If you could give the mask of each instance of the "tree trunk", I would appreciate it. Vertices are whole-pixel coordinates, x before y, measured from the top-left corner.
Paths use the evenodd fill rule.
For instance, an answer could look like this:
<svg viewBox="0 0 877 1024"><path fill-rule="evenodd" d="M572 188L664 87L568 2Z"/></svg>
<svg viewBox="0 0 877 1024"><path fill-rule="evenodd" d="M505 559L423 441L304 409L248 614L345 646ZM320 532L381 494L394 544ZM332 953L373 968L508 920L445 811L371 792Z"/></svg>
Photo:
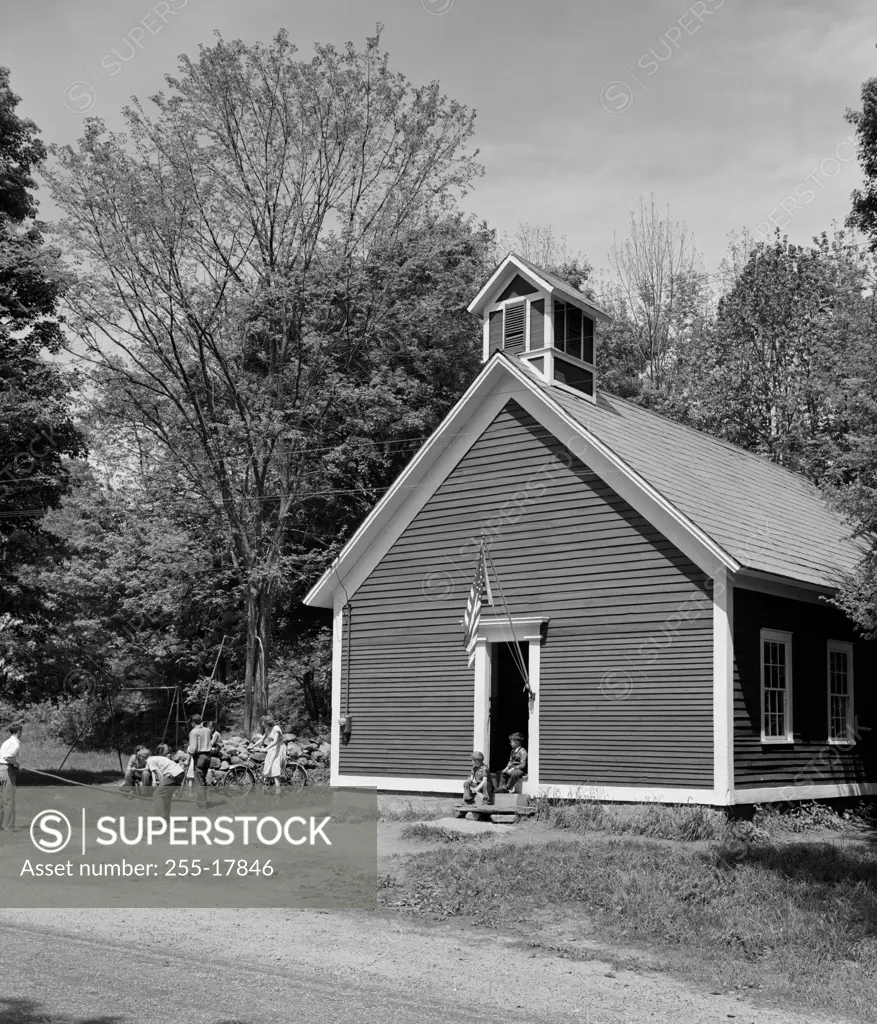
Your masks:
<svg viewBox="0 0 877 1024"><path fill-rule="evenodd" d="M315 696L312 684L313 680L313 671L309 669L302 672L301 682L306 711L313 725L319 724L320 712Z"/></svg>
<svg viewBox="0 0 877 1024"><path fill-rule="evenodd" d="M268 712L268 681L267 677L271 608L271 596L268 587L256 585L249 588L247 595L247 642L245 672L244 730L248 737L259 730L259 719Z"/></svg>

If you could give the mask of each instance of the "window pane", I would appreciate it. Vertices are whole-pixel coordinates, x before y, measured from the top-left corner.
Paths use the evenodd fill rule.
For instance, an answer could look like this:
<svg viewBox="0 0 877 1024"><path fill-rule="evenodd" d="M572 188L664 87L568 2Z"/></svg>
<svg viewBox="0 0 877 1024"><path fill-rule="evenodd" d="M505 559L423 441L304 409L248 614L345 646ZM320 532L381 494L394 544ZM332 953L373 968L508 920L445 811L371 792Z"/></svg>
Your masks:
<svg viewBox="0 0 877 1024"><path fill-rule="evenodd" d="M569 307L567 313L566 338L566 353L577 358L581 358L582 346L582 311L575 307Z"/></svg>
<svg viewBox="0 0 877 1024"><path fill-rule="evenodd" d="M594 363L594 321L585 316L583 319L583 345L582 356L583 360L590 363Z"/></svg>
<svg viewBox="0 0 877 1024"><path fill-rule="evenodd" d="M845 740L852 741L851 728L850 659L848 650L829 649L829 738L841 741Z"/></svg>
<svg viewBox="0 0 877 1024"><path fill-rule="evenodd" d="M565 352L566 308L562 302L555 302L554 331L554 341L555 347Z"/></svg>
<svg viewBox="0 0 877 1024"><path fill-rule="evenodd" d="M762 647L764 691L763 702L764 711L763 734L767 737L781 738L788 735L787 706L787 642L772 640L763 640Z"/></svg>

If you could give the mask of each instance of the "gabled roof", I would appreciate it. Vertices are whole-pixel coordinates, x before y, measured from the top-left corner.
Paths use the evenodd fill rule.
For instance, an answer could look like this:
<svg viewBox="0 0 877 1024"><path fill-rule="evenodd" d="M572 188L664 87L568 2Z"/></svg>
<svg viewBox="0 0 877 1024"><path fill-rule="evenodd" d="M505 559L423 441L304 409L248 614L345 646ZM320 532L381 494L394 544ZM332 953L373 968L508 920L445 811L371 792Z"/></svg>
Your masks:
<svg viewBox="0 0 877 1024"><path fill-rule="evenodd" d="M608 322L612 320L611 316L596 303L561 278L538 267L514 253L509 253L493 273L467 308L470 313L482 316L485 307L494 301L494 297L515 274L519 273L549 295L555 295L584 309L596 319Z"/></svg>
<svg viewBox="0 0 877 1024"><path fill-rule="evenodd" d="M867 541L851 539L851 528L828 504L821 492L808 480L753 453L599 390L596 403L544 382L522 360L519 367L547 397L602 440L608 447L736 560L744 568L822 587L836 588L842 574L852 571L868 548Z"/></svg>
<svg viewBox="0 0 877 1024"><path fill-rule="evenodd" d="M351 595L507 401L516 400L704 570L712 574L720 567L826 591L836 589L842 575L852 571L868 548L865 540L851 540L850 528L809 481L754 454L598 390L596 403L561 386L548 384L523 362L500 351L494 354L467 391L389 489L305 599L305 603L330 608L337 588Z"/></svg>

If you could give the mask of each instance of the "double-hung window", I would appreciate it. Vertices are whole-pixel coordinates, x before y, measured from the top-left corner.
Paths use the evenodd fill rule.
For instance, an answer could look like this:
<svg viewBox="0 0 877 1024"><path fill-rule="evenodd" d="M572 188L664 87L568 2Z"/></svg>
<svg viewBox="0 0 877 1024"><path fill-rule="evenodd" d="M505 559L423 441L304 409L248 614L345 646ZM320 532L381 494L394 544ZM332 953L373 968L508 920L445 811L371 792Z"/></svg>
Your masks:
<svg viewBox="0 0 877 1024"><path fill-rule="evenodd" d="M844 642L829 641L827 647L828 705L828 743L851 745L855 742L855 731L853 697L853 644Z"/></svg>
<svg viewBox="0 0 877 1024"><path fill-rule="evenodd" d="M762 720L761 739L763 743L793 743L792 716L792 633L767 629L762 629L760 635L761 655L761 698Z"/></svg>

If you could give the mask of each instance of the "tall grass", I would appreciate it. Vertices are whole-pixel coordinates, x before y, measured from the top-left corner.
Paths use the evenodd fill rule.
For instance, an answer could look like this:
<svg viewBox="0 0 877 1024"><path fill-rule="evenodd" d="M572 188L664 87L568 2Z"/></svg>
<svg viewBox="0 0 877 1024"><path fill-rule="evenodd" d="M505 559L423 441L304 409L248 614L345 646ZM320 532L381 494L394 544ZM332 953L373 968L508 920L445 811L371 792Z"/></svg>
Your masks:
<svg viewBox="0 0 877 1024"><path fill-rule="evenodd" d="M593 801L579 801L565 804L551 803L546 800L537 804L537 816L548 823L551 827L581 834L594 831L604 831L619 835L627 834L686 841L725 839L730 829L723 812L699 805L668 806L656 804L648 804L619 809Z"/></svg>
<svg viewBox="0 0 877 1024"><path fill-rule="evenodd" d="M536 800L537 817L552 828L584 835L594 831L620 835L635 835L688 842L742 840L748 843L765 842L788 833L799 834L825 830L839 832L852 828L874 827L873 809L864 803L855 808L842 811L814 802L788 807L756 806L751 820L731 820L724 811L694 804L666 805L655 803L632 805L603 804L597 795L588 794L570 801L544 796Z"/></svg>
<svg viewBox="0 0 877 1024"><path fill-rule="evenodd" d="M792 844L751 848L739 861L729 860L721 850L700 851L620 838L596 842L480 846L467 849L465 859L450 845L412 856L405 873L412 906L444 916L464 913L494 925L506 925L550 910L579 922L583 935L646 944L663 951L678 972L722 987L757 986L788 1005L826 1010L873 1022L877 995L877 859L869 849L828 844Z"/></svg>

